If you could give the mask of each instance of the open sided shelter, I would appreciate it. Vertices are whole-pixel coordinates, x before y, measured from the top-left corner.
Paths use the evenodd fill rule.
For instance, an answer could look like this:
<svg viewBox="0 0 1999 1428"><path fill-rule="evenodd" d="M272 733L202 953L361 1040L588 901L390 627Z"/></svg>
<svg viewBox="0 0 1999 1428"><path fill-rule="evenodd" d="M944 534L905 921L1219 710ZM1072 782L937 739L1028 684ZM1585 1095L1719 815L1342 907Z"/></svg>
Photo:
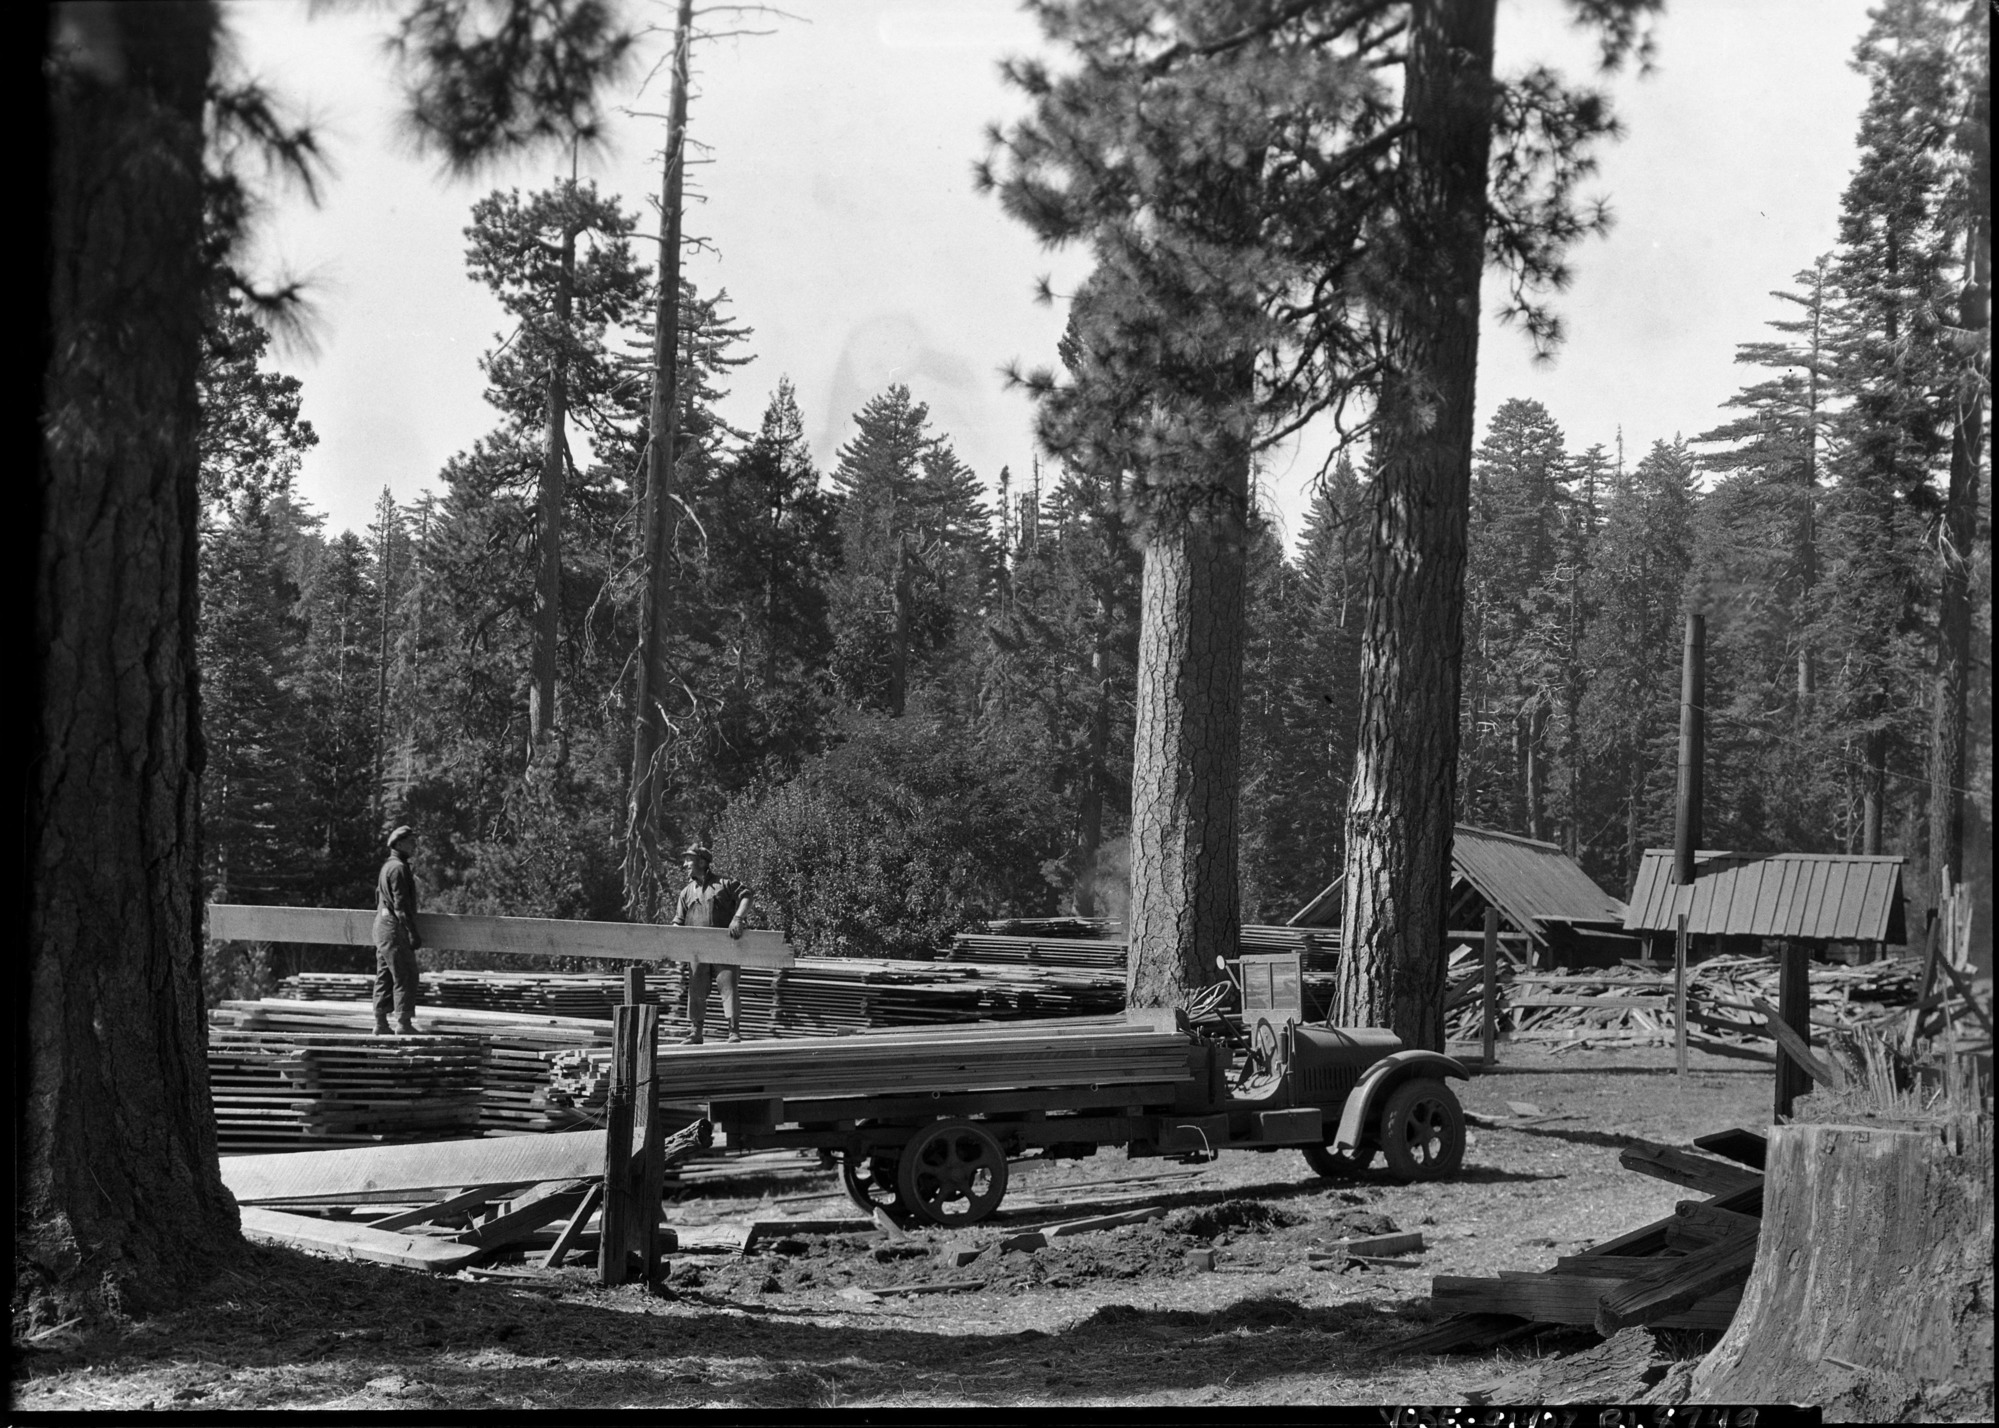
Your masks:
<svg viewBox="0 0 1999 1428"><path fill-rule="evenodd" d="M1680 913L1687 915L1687 931L1706 946L1756 951L1764 939L1807 943L1825 960L1835 947L1854 948L1861 957L1877 957L1886 946L1908 942L1903 857L1812 853L1751 854L1697 851L1691 884L1674 882L1672 849L1645 850L1623 925L1627 932L1655 942L1674 936Z"/></svg>

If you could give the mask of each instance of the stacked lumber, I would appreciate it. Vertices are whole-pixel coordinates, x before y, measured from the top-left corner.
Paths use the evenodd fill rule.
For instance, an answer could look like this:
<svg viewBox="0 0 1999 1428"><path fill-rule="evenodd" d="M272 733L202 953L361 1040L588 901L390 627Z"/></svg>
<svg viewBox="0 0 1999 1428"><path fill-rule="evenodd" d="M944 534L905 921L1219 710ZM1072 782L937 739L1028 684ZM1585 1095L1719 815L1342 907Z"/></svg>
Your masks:
<svg viewBox="0 0 1999 1428"><path fill-rule="evenodd" d="M1432 1306L1442 1317L1437 1324L1393 1346L1404 1353L1437 1353L1481 1348L1562 1325L1591 1329L1606 1338L1632 1325L1724 1332L1734 1317L1755 1260L1764 1184L1760 1171L1685 1149L1640 1143L1619 1155L1624 1167L1694 1189L1708 1198L1678 1202L1674 1214L1639 1227L1539 1271L1501 1271L1496 1277L1436 1276L1432 1283ZM1765 1141L1754 1132L1733 1130L1697 1139L1695 1146L1761 1161Z"/></svg>
<svg viewBox="0 0 1999 1428"><path fill-rule="evenodd" d="M1123 928L1121 923L1103 918L1060 917L1056 918L1017 918L989 921L982 930L989 934L1043 939L1061 937L1106 940L1123 940Z"/></svg>
<svg viewBox="0 0 1999 1428"><path fill-rule="evenodd" d="M474 1114L465 1133L518 1134L567 1128L572 1119L546 1105L549 1055L585 1047L602 1047L607 1057L612 1038L610 1022L488 1010L424 1006L418 1013L424 1032L444 1036L473 1046L478 1062L475 1084L480 1088ZM211 1012L210 1073L215 1076L218 1037L224 1033L259 1033L272 1045L301 1044L324 1032L367 1033L374 1025L371 1002L268 998L258 1001L230 1000ZM392 1047L407 1046L412 1038L367 1038Z"/></svg>
<svg viewBox="0 0 1999 1428"><path fill-rule="evenodd" d="M1498 969L1496 1006L1502 1032L1513 1041L1587 1042L1594 1046L1669 1043L1675 1032L1672 971L1632 964L1584 971L1523 971L1504 964ZM1693 1042L1728 1049L1772 1036L1756 1000L1776 1001L1779 975L1776 963L1770 958L1730 955L1701 961L1688 969L1688 1027ZM1914 1003L1918 967L1911 959L1893 959L1860 966L1819 963L1810 964L1811 1018L1815 1026L1831 1030L1851 1029L1894 1018ZM1451 1039L1474 1040L1480 1036L1481 1001L1475 984L1461 991L1454 983L1446 1033ZM1453 959L1451 972L1476 971L1476 957L1461 955Z"/></svg>
<svg viewBox="0 0 1999 1428"><path fill-rule="evenodd" d="M1121 974L1125 970L1127 950L1125 941L1098 938L1017 936L967 932L957 934L947 955L950 962L973 962L991 965L1027 965L1081 968Z"/></svg>
<svg viewBox="0 0 1999 1428"><path fill-rule="evenodd" d="M206 1058L221 1150L230 1152L309 1149L477 1134L480 1118L483 1064L478 1038L449 1035L390 1037L343 1031L274 1032L212 1028Z"/></svg>

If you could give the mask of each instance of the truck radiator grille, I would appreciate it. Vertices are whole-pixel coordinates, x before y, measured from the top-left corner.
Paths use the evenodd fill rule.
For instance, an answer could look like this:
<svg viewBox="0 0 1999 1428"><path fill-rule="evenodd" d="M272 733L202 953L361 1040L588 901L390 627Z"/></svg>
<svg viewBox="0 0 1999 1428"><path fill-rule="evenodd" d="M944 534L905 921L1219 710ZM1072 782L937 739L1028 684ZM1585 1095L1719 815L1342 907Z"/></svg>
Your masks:
<svg viewBox="0 0 1999 1428"><path fill-rule="evenodd" d="M1302 1068L1298 1074L1300 1090L1311 1098L1343 1099L1349 1094L1358 1080L1358 1070L1350 1066L1333 1065Z"/></svg>

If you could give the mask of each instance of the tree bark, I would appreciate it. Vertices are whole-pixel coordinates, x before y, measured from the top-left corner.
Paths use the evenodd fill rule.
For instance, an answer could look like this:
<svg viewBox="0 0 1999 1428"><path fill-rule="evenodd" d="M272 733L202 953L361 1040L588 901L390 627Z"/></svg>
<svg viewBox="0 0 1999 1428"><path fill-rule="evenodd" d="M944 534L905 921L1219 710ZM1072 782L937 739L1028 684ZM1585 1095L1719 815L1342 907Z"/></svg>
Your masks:
<svg viewBox="0 0 1999 1428"><path fill-rule="evenodd" d="M565 492L567 367L559 352L551 361L546 380L543 460L538 492L537 568L529 716L531 749L539 751L556 719L555 693L562 577L562 540ZM559 342L569 334L577 230L565 221L561 252L561 274L555 295L555 327Z"/></svg>
<svg viewBox="0 0 1999 1428"><path fill-rule="evenodd" d="M1914 1128L1820 1124L1776 1125L1769 1135L1763 1220L1755 1266L1730 1329L1695 1373L1690 1401L1697 1403L1814 1403L1825 1409L1827 1421L1990 1421L1993 1398L1993 1238L1992 1149L1988 1120L1979 1134L1932 1125Z"/></svg>
<svg viewBox="0 0 1999 1428"><path fill-rule="evenodd" d="M1383 380L1376 421L1383 452L1375 485L1368 610L1361 659L1361 724L1347 818L1343 947L1333 1018L1342 1025L1387 1026L1411 1046L1442 1049L1443 952L1454 815L1465 564L1488 156L1495 0L1419 0L1413 7L1405 114L1412 124L1404 171L1405 249L1401 310L1392 317L1390 370Z"/></svg>
<svg viewBox="0 0 1999 1428"><path fill-rule="evenodd" d="M221 1184L205 1066L197 780L203 759L195 694L198 375L205 276L201 261L203 103L219 21L210 3L59 7L47 93L50 130L47 366L36 520L33 743L26 801L29 989L16 1144L15 1332L94 1312L139 1312L171 1305L241 1245L234 1203Z"/></svg>
<svg viewBox="0 0 1999 1428"><path fill-rule="evenodd" d="M1135 709L1127 1005L1149 1007L1182 1005L1190 991L1220 979L1213 958L1234 951L1239 925L1236 822L1239 782L1249 458L1246 447L1226 460L1216 483L1188 513L1155 522L1145 535Z"/></svg>
<svg viewBox="0 0 1999 1428"><path fill-rule="evenodd" d="M1929 842L1931 867L1964 879L1964 792L1968 784L1967 739L1968 688L1972 657L1971 565L1975 549L1985 397L1984 385L1974 372L1959 381L1955 404L1947 494L1939 532L1942 560L1937 661L1934 680L1930 760ZM1967 235L1967 281L1960 298L1959 324L1967 333L1989 335L1989 216L1982 211Z"/></svg>
<svg viewBox="0 0 1999 1428"><path fill-rule="evenodd" d="M659 291L655 316L654 375L649 416L640 632L634 707L634 746L629 782L624 875L627 916L650 921L657 911L663 887L663 861L659 848L660 756L668 734L661 702L667 683L663 666L671 616L669 542L669 515L679 409L678 374L681 220L692 0L678 0L668 133L663 165Z"/></svg>

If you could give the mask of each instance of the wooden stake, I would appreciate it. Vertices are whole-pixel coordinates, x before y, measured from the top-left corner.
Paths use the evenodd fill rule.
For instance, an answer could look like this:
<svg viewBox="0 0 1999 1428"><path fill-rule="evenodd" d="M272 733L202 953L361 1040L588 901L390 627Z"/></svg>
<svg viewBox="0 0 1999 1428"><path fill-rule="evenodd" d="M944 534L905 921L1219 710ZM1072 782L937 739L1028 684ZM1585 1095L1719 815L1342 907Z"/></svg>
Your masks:
<svg viewBox="0 0 1999 1428"><path fill-rule="evenodd" d="M599 1250L599 1283L608 1287L627 1282L627 1253L633 1237L632 1220L636 1210L630 1170L634 1109L637 1021L632 1007L618 1007L614 1014L614 1052L607 1091L603 1205Z"/></svg>
<svg viewBox="0 0 1999 1428"><path fill-rule="evenodd" d="M1781 955L1778 1004L1779 1020L1795 1033L1808 1052L1811 1043L1809 969L1806 943L1797 939L1785 939ZM1792 1115L1795 1099L1810 1092L1812 1079L1806 1069L1792 1056L1780 1051L1777 1061L1773 1123L1784 1121Z"/></svg>
<svg viewBox="0 0 1999 1428"><path fill-rule="evenodd" d="M1489 1069L1496 1064L1496 970L1498 954L1498 933L1499 915L1497 909L1488 907L1484 915L1482 970L1483 977L1482 998L1482 1057L1484 1068Z"/></svg>
<svg viewBox="0 0 1999 1428"><path fill-rule="evenodd" d="M1682 912L1677 915L1675 952L1674 997L1676 1060L1676 1074L1683 1079L1687 1074L1687 975L1688 943L1687 914Z"/></svg>

